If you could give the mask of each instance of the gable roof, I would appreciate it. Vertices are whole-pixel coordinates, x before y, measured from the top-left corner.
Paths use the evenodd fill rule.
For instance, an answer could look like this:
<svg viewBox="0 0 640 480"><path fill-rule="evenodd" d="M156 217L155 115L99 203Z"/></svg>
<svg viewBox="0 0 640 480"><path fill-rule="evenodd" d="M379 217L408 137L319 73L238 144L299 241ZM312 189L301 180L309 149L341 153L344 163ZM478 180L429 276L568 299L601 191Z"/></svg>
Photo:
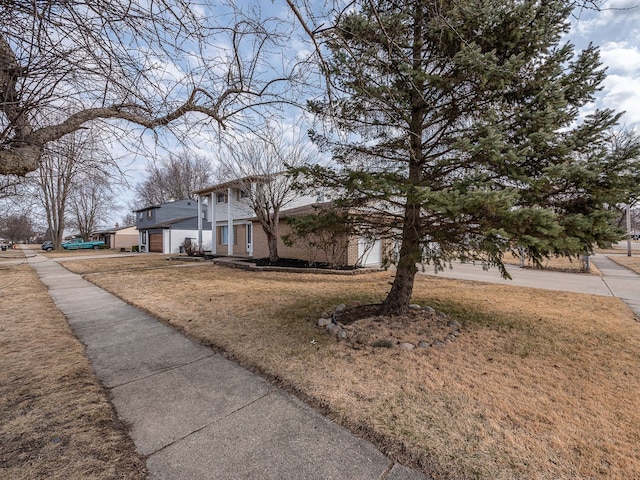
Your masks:
<svg viewBox="0 0 640 480"><path fill-rule="evenodd" d="M196 206L192 207L197 209L197 200L192 199L188 198L184 199L166 202L167 203L153 205L149 205L139 209L133 210L134 213L136 213L152 209L159 209L163 207L176 207L180 208L191 207L193 203Z"/></svg>
<svg viewBox="0 0 640 480"><path fill-rule="evenodd" d="M318 202L297 207L286 210L281 211L279 217L282 219L299 216L318 213L319 210L328 210L335 209L333 202ZM256 216L249 219L251 221L256 221L258 220Z"/></svg>
<svg viewBox="0 0 640 480"><path fill-rule="evenodd" d="M195 194L204 195L217 192L221 190L225 190L229 188L246 186L249 183L267 182L271 178L286 173L284 172L275 172L277 173L251 175L231 180L221 183L212 185L200 190L194 192Z"/></svg>
<svg viewBox="0 0 640 480"><path fill-rule="evenodd" d="M151 225L145 225L141 230L159 229L160 228L165 229L188 230L198 230L198 216L192 216L190 217L185 217L168 220L163 222ZM202 229L211 229L211 223L203 218L202 225Z"/></svg>
<svg viewBox="0 0 640 480"><path fill-rule="evenodd" d="M91 234L104 234L115 233L122 230L130 228L135 227L135 225L126 225L128 226L117 227L96 231Z"/></svg>

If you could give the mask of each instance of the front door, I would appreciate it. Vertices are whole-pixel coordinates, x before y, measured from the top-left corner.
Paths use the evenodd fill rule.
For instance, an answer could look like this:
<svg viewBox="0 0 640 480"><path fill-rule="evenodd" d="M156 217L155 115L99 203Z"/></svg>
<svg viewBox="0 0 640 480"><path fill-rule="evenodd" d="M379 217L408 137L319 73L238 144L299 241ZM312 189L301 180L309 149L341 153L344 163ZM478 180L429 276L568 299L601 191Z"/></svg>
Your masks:
<svg viewBox="0 0 640 480"><path fill-rule="evenodd" d="M251 225L250 223L246 225L246 251L249 256L253 256L252 245L252 223Z"/></svg>

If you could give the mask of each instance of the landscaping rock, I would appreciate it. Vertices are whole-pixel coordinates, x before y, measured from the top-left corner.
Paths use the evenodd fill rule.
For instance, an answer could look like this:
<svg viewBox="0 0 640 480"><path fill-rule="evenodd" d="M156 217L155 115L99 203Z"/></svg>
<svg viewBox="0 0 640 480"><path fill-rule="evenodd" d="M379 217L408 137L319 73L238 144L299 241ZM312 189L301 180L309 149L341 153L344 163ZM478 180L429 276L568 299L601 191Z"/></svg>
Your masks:
<svg viewBox="0 0 640 480"><path fill-rule="evenodd" d="M318 327L324 328L325 327L331 323L332 323L330 318L326 318L322 317L324 318L319 318L317 323Z"/></svg>
<svg viewBox="0 0 640 480"><path fill-rule="evenodd" d="M453 319L450 319L448 323L448 326L455 330L459 330L461 327L460 323L457 321Z"/></svg>
<svg viewBox="0 0 640 480"><path fill-rule="evenodd" d="M327 331L332 335L336 335L341 331L342 331L341 327L339 325L332 323L331 323L326 326Z"/></svg>
<svg viewBox="0 0 640 480"><path fill-rule="evenodd" d="M373 335L369 332L367 327L361 328L349 322L343 324L336 320L340 317L339 313L343 312L349 308L356 308L363 305L358 301L352 301L347 304L343 303L336 306L333 311L323 312L317 321L317 325L321 328L326 328L327 332L341 340L348 340L355 349L355 345L368 345L378 348L392 348L397 347L402 350L412 351L417 348L426 349L433 347L442 347L455 341L461 333L461 324L454 319L450 319L446 313L436 310L429 306L422 307L418 304L409 304L409 312L411 317L418 315L427 322L435 322L434 325L428 325L428 330L433 329L433 335L439 330L438 335L447 335L439 340L433 340L430 334L419 333L426 336L427 340L423 340L412 343L414 339L410 338L386 339L373 341L377 335ZM381 321L375 317L373 321ZM441 330L449 330L445 333Z"/></svg>

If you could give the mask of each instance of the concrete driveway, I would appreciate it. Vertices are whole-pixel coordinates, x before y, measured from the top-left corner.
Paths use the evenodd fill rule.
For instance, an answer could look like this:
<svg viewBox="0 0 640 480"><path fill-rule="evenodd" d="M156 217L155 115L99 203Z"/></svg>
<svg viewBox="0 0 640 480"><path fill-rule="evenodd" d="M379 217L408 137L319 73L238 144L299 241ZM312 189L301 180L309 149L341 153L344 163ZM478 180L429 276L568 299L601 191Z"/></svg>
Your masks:
<svg viewBox="0 0 640 480"><path fill-rule="evenodd" d="M434 273L432 266L427 265L421 274L441 277L509 285L606 296L614 296L623 300L640 318L640 275L612 261L607 255L598 254L591 257L591 261L600 271L603 275L595 275L538 270L509 265L505 266L512 279L503 279L497 269L483 270L482 265L467 263L454 263L452 267L442 272Z"/></svg>

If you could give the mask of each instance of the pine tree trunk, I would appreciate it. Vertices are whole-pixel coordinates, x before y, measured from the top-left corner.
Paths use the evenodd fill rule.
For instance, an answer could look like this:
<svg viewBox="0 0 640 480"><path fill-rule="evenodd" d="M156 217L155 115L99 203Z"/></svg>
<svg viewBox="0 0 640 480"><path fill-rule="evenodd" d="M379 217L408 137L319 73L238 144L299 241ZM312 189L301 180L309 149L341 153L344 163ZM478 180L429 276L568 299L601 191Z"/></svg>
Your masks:
<svg viewBox="0 0 640 480"><path fill-rule="evenodd" d="M413 290L415 276L418 270L417 264L422 258L421 236L422 230L422 223L420 214L422 206L414 189L410 188L407 193L400 251L396 274L390 291L381 308L383 315L403 315L407 313ZM417 186L422 184L422 170L421 166L423 157L422 147L423 121L427 107L422 94L423 86L423 81L416 78L410 94L411 98L411 119L409 127L410 160L407 180L410 185ZM413 66L416 71L420 71L423 44L422 39L422 11L419 7L415 13L413 43Z"/></svg>
<svg viewBox="0 0 640 480"><path fill-rule="evenodd" d="M382 315L403 315L407 313L412 295L415 276L418 270L416 263L420 262L422 256L419 231L416 227L420 220L419 216L420 206L408 203L406 207L400 252L396 273L391 289L383 304L381 311Z"/></svg>

